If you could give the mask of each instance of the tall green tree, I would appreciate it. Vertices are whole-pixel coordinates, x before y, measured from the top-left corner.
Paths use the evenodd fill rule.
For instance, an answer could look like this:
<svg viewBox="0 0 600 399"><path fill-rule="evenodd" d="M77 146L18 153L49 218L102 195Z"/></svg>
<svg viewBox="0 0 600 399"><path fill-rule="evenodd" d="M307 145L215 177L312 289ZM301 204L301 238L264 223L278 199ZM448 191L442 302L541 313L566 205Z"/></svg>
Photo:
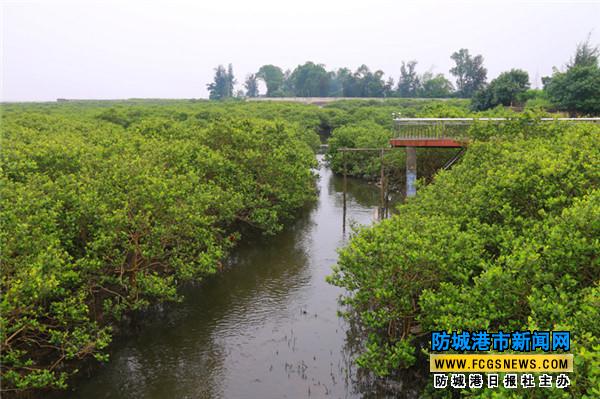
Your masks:
<svg viewBox="0 0 600 399"><path fill-rule="evenodd" d="M578 45L574 56L567 65L567 70L562 72L555 68L553 75L543 79L544 85L544 91L548 96L549 100L561 110L567 111L574 115L580 114L591 115L600 115L600 69L598 65L599 48L590 45L589 38L586 41Z"/></svg>
<svg viewBox="0 0 600 399"><path fill-rule="evenodd" d="M527 91L530 87L529 76L526 71L519 69L511 69L510 71L501 73L497 78L493 80L491 84L492 88L494 102L507 106L515 104L519 95Z"/></svg>
<svg viewBox="0 0 600 399"><path fill-rule="evenodd" d="M544 90L547 94L551 102L556 105L558 109L567 111L574 115L580 114L589 115L600 115L600 68L597 66L576 66L569 69L565 72L556 71L551 78L545 80Z"/></svg>
<svg viewBox="0 0 600 399"><path fill-rule="evenodd" d="M396 93L394 89L394 79L391 77L389 77L384 86L384 97L394 97Z"/></svg>
<svg viewBox="0 0 600 399"><path fill-rule="evenodd" d="M475 110L483 110L492 108L498 105L510 106L515 105L520 95L526 92L530 87L529 76L526 71L519 69L512 69L509 71L503 72L486 87L477 91L474 95L472 101L472 108Z"/></svg>
<svg viewBox="0 0 600 399"><path fill-rule="evenodd" d="M234 93L234 85L237 83L234 76L232 63L231 65L231 62L228 66L226 78L226 83L227 97L232 97Z"/></svg>
<svg viewBox="0 0 600 399"><path fill-rule="evenodd" d="M331 77L322 64L316 64L309 61L302 65L300 65L290 74L289 81L292 87L294 95L300 97L323 97L328 95L329 91Z"/></svg>
<svg viewBox="0 0 600 399"><path fill-rule="evenodd" d="M452 54L451 59L455 62L456 66L450 69L450 73L456 77L457 88L459 97L470 98L476 91L481 89L485 86L487 77L487 69L483 65L484 58L480 55L473 57L469 54L468 49L460 49L460 50Z"/></svg>
<svg viewBox="0 0 600 399"><path fill-rule="evenodd" d="M244 85L244 86L246 90L246 96L249 97L257 97L259 94L258 83L256 74L249 74L246 78Z"/></svg>
<svg viewBox="0 0 600 399"><path fill-rule="evenodd" d="M264 81L267 87L267 91L266 96L269 97L281 96L283 94L281 90L284 82L284 74L281 68L274 65L268 64L261 67L257 73L256 76Z"/></svg>
<svg viewBox="0 0 600 399"><path fill-rule="evenodd" d="M576 50L575 54L572 58L567 65L568 68L579 66L597 66L600 54L600 50L598 46L593 46L590 42L591 38L589 34L585 41L578 44Z"/></svg>
<svg viewBox="0 0 600 399"><path fill-rule="evenodd" d="M342 97L358 97L358 85L356 81L355 77L350 69L345 67L338 69L335 75L335 79L341 87Z"/></svg>
<svg viewBox="0 0 600 399"><path fill-rule="evenodd" d="M292 73L291 69L286 69L283 74L283 81L282 85L276 94L278 96L292 96L293 94L293 85L291 80L290 77Z"/></svg>
<svg viewBox="0 0 600 399"><path fill-rule="evenodd" d="M328 96L331 97L339 97L343 96L343 88L342 83L340 79L338 79L338 75L336 71L330 71L329 74L329 83Z"/></svg>
<svg viewBox="0 0 600 399"><path fill-rule="evenodd" d="M209 92L209 98L216 100L228 98L232 97L234 88L235 81L232 64L229 64L227 70L220 64L215 70L215 75L212 83L206 85Z"/></svg>
<svg viewBox="0 0 600 399"><path fill-rule="evenodd" d="M418 92L420 88L420 78L416 70L417 61L413 60L413 61L406 62L402 61L402 64L400 70L400 78L399 78L397 90L400 97L416 97Z"/></svg>
<svg viewBox="0 0 600 399"><path fill-rule="evenodd" d="M451 96L454 88L451 82L441 73L434 76L431 72L427 72L422 75L421 79L421 86L419 92L419 97L434 98L445 98Z"/></svg>
<svg viewBox="0 0 600 399"><path fill-rule="evenodd" d="M372 73L367 66L363 64L356 71L353 76L355 85L356 92L355 93L357 97L383 97L385 89L385 83L383 79L384 71L378 70Z"/></svg>

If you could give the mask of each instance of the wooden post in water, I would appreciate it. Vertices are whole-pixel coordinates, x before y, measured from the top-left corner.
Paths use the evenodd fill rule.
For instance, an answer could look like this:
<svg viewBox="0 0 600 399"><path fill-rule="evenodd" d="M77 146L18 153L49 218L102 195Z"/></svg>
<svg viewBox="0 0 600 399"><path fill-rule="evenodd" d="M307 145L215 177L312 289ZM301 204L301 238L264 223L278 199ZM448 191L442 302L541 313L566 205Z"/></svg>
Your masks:
<svg viewBox="0 0 600 399"><path fill-rule="evenodd" d="M416 184L415 186L417 175L417 162L416 147L406 147L406 197L414 197L416 194Z"/></svg>
<svg viewBox="0 0 600 399"><path fill-rule="evenodd" d="M345 233L346 229L346 209L347 177L347 170L346 151L343 151L343 234Z"/></svg>
<svg viewBox="0 0 600 399"><path fill-rule="evenodd" d="M380 152L380 161L381 165L380 176L380 200L379 219L382 220L384 219L385 203L385 192L384 169L384 149L382 148Z"/></svg>

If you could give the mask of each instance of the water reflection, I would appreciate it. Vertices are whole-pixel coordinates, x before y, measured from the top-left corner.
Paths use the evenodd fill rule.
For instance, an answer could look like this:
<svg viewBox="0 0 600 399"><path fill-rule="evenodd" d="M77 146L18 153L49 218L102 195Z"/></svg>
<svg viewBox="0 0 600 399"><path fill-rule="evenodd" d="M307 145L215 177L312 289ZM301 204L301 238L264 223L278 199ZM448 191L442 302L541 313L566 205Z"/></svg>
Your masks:
<svg viewBox="0 0 600 399"><path fill-rule="evenodd" d="M184 289L185 303L166 307L164 312L154 316L136 335L123 338L115 344L109 363L97 370L87 379L81 379L67 397L104 398L264 398L333 397L350 398L375 395L384 397L372 383L359 384L357 372L352 362L354 354L346 338L349 327L337 314L340 289L327 284L325 280L337 258L336 250L346 239L342 233L342 181L322 165L319 171L319 200L305 211L297 221L276 237L247 240L232 255L227 270L198 286ZM350 178L348 184L348 218L362 224L371 223L379 200L378 188Z"/></svg>

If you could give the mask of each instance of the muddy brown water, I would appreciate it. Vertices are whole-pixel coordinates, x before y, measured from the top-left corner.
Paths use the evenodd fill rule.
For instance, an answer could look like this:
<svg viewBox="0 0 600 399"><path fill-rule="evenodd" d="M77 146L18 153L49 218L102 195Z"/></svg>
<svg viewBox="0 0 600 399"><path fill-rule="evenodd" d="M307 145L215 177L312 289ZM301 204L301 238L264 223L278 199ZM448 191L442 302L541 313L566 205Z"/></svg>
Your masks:
<svg viewBox="0 0 600 399"><path fill-rule="evenodd" d="M325 280L337 258L336 249L348 242L348 232L342 233L342 180L328 169L320 157L318 201L303 212L302 216L275 237L246 240L232 255L226 270L197 287L184 289L184 303L168 306L136 333L118 339L112 347L110 362L94 369L90 376L79 378L71 391L63 396L70 398L148 398L153 399L176 398L333 398L388 397L376 384L359 377L353 361L355 352L348 324L338 316L340 288L329 285ZM347 218L359 224L372 224L379 199L378 188L361 181L348 179Z"/></svg>

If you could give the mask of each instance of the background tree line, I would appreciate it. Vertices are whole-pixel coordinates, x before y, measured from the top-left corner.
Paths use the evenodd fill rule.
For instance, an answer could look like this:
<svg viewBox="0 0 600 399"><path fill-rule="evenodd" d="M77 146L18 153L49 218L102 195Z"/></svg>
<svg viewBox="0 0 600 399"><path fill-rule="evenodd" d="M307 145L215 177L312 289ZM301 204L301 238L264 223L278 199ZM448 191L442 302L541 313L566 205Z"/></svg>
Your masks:
<svg viewBox="0 0 600 399"><path fill-rule="evenodd" d="M234 94L233 86L235 82L231 63L227 69L221 65L216 68L213 82L207 85L210 99L221 99L236 96L259 97L259 81L265 82L266 90L266 97L409 97L442 98L453 97L470 98L475 90L485 87L487 72L481 55L471 56L467 49L460 49L451 56L456 65L449 72L456 77L456 87L443 73L433 74L432 72L418 73L416 69L417 61L402 62L397 82L391 77L385 79L383 70L372 71L367 65L363 64L354 71L345 67L329 71L323 65L308 61L292 70L284 70L278 66L270 64L261 66L257 72L247 75L243 84L245 90Z"/></svg>
<svg viewBox="0 0 600 399"><path fill-rule="evenodd" d="M455 65L448 71L455 79L454 84L442 73L434 74L428 71L421 74L417 71L417 61L402 62L397 82L391 77L386 79L382 70L373 71L364 63L354 71L345 67L329 71L323 65L309 61L289 71L272 64L262 65L257 72L247 75L243 84L244 89L234 93L235 80L231 63L227 69L220 64L215 70L214 81L207 85L210 99L224 99L234 97L259 97L259 81L266 85L265 97L311 97L448 98L452 97L472 99L471 108L476 112L500 106L522 107L526 105L551 111L565 111L573 115L600 115L600 69L598 65L599 48L590 44L590 36L578 45L574 56L565 66L564 72L554 67L552 76L542 78L544 90L532 90L528 73L520 69L512 69L502 73L488 84L483 55L471 55L468 49L461 49L450 55Z"/></svg>

